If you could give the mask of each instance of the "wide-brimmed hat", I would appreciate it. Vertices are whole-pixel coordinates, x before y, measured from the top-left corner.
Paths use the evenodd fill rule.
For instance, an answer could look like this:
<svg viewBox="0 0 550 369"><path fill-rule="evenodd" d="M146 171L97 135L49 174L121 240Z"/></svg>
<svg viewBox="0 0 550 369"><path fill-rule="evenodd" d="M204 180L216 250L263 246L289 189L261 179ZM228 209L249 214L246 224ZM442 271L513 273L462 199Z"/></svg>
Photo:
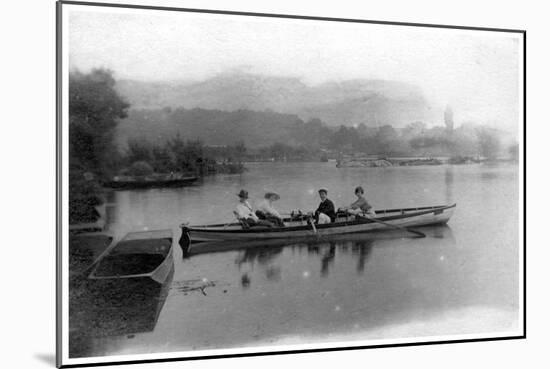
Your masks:
<svg viewBox="0 0 550 369"><path fill-rule="evenodd" d="M324 188L322 188L318 190L318 193L325 192L323 193L328 194L328 190Z"/></svg>
<svg viewBox="0 0 550 369"><path fill-rule="evenodd" d="M272 197L276 200L280 199L280 197L277 193L273 192L267 192L266 194L265 192L264 198L267 199L272 198Z"/></svg>
<svg viewBox="0 0 550 369"><path fill-rule="evenodd" d="M241 189L241 191L236 195L241 198L248 199L248 191L247 191L243 189Z"/></svg>

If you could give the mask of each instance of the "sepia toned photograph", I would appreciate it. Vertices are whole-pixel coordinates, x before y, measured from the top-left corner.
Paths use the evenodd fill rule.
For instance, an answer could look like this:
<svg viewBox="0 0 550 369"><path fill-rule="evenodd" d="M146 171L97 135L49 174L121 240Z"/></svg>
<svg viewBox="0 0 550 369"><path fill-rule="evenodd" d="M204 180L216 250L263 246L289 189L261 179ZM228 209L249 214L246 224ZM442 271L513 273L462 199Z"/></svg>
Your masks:
<svg viewBox="0 0 550 369"><path fill-rule="evenodd" d="M58 317L57 364L63 366L312 351L337 349L520 338L525 338L524 261L524 115L525 31L489 29L215 11L58 2L58 46Z"/></svg>

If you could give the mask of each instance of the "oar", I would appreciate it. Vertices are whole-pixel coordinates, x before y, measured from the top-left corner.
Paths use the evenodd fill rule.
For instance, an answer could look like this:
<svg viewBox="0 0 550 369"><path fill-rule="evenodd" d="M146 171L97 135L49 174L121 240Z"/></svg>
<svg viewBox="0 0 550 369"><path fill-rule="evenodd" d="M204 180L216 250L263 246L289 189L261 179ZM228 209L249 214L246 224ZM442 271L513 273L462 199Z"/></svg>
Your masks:
<svg viewBox="0 0 550 369"><path fill-rule="evenodd" d="M375 222L391 227L413 233L417 235L422 238L425 238L426 236L425 234L419 231L404 227L389 223L380 220L374 217L362 216L364 217Z"/></svg>
<svg viewBox="0 0 550 369"><path fill-rule="evenodd" d="M316 233L317 235L317 230L313 220L312 217L308 217L308 221L310 224L315 235Z"/></svg>

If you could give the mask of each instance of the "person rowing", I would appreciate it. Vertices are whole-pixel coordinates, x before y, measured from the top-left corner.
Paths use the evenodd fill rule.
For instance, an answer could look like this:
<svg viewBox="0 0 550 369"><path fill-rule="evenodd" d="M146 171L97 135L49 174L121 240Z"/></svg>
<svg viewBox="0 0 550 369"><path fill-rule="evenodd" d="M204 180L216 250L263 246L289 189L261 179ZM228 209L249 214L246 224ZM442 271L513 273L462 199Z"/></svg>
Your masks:
<svg viewBox="0 0 550 369"><path fill-rule="evenodd" d="M344 207L338 209L339 212L345 212L352 215L357 215L376 216L372 206L368 202L364 196L364 190L362 186L356 187L354 192L357 197L357 200L348 206Z"/></svg>
<svg viewBox="0 0 550 369"><path fill-rule="evenodd" d="M252 209L252 207L248 201L248 191L242 189L237 195L239 198L239 203L236 207L235 212L234 212L238 219L243 222L250 227L257 226L262 226L273 227L274 224L266 220L259 219Z"/></svg>
<svg viewBox="0 0 550 369"><path fill-rule="evenodd" d="M266 220L279 226L284 227L283 218L277 210L273 207L273 202L279 200L280 196L276 193L272 192L267 192L265 195L263 200L258 203L257 207L258 209L255 214L260 219Z"/></svg>
<svg viewBox="0 0 550 369"><path fill-rule="evenodd" d="M323 188L318 191L321 201L317 209L314 214L314 219L317 224L324 224L334 222L336 218L336 214L334 205L332 201L328 197L328 191Z"/></svg>

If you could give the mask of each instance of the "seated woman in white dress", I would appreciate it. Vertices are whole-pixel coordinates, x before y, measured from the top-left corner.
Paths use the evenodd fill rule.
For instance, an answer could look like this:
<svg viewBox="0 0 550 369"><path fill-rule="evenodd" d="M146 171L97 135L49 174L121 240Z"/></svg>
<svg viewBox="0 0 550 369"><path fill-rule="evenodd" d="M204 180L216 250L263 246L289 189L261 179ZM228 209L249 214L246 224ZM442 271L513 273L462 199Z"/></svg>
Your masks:
<svg viewBox="0 0 550 369"><path fill-rule="evenodd" d="M248 201L248 192L242 189L237 196L240 198L239 203L236 207L234 212L237 217L240 221L245 223L248 227L259 226L273 227L274 224L266 220L260 219L257 217Z"/></svg>
<svg viewBox="0 0 550 369"><path fill-rule="evenodd" d="M343 211L349 214L356 215L361 214L374 216L375 214L373 208L364 197L364 190L361 186L357 186L354 192L357 197L357 200L348 206L337 209L340 211Z"/></svg>
<svg viewBox="0 0 550 369"><path fill-rule="evenodd" d="M256 215L259 219L263 219L271 222L279 226L284 227L283 218L277 210L273 207L273 202L279 200L280 196L273 192L267 192L264 197L264 199L257 204L257 208Z"/></svg>

